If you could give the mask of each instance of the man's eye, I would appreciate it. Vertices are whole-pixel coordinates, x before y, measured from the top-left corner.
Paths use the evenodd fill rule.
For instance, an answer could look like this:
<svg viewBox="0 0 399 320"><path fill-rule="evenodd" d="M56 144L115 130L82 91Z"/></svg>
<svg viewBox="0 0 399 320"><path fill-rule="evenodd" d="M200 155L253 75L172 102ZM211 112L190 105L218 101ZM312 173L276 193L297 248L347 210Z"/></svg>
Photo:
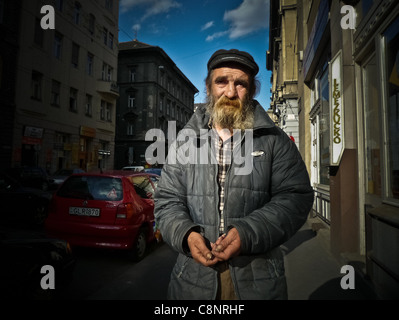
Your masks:
<svg viewBox="0 0 399 320"><path fill-rule="evenodd" d="M244 82L239 82L235 85L237 85L237 87L247 88L248 86L248 84Z"/></svg>

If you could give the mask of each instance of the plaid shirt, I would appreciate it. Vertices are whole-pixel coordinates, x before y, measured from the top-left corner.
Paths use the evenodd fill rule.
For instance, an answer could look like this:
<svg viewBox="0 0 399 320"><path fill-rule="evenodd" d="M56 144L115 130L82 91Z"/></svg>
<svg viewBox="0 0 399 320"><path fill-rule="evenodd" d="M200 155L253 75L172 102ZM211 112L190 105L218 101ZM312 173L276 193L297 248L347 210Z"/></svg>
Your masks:
<svg viewBox="0 0 399 320"><path fill-rule="evenodd" d="M233 143L232 138L228 139L224 142L217 134L214 140L214 142L216 159L218 164L218 171L219 193L219 205L220 223L219 230L220 234L224 234L224 218L223 211L224 213L225 187L225 180L228 169L231 163L231 158L233 147Z"/></svg>

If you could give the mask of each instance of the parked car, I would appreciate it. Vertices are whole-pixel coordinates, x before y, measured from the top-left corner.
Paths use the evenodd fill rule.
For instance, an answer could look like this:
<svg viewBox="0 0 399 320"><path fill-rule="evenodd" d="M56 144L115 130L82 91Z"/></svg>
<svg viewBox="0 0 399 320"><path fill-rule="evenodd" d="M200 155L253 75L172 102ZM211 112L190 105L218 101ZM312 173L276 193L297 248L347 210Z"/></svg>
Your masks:
<svg viewBox="0 0 399 320"><path fill-rule="evenodd" d="M161 173L162 169L160 168L147 168L144 170L146 173L150 173L155 174L159 176L161 176Z"/></svg>
<svg viewBox="0 0 399 320"><path fill-rule="evenodd" d="M126 166L121 169L124 171L128 171L139 172L143 172L144 170L144 166Z"/></svg>
<svg viewBox="0 0 399 320"><path fill-rule="evenodd" d="M51 201L52 193L33 188L25 187L19 182L5 172L0 172L0 199L1 203L0 220L2 222L19 226L22 225L34 225L39 226L43 224L47 216L48 211L47 211L50 200Z"/></svg>
<svg viewBox="0 0 399 320"><path fill-rule="evenodd" d="M78 173L83 173L85 172L83 169L79 168L68 169L64 168L58 170L51 176L50 177L53 181L53 186L57 188L64 182L66 178L73 174Z"/></svg>
<svg viewBox="0 0 399 320"><path fill-rule="evenodd" d="M49 214L44 226L49 235L64 239L77 246L112 248L126 250L131 258L137 261L142 259L145 255L148 243L155 240L154 229L154 203L153 196L155 188L148 174L125 171L111 171L100 173L90 173L74 174L67 178L54 195L49 207Z"/></svg>
<svg viewBox="0 0 399 320"><path fill-rule="evenodd" d="M25 166L27 167L8 168L5 172L21 183L25 187L36 188L45 191L49 190L53 182L53 181L42 167L35 167Z"/></svg>
<svg viewBox="0 0 399 320"><path fill-rule="evenodd" d="M1 259L0 268L0 279L1 287L0 296L2 300L6 299L31 299L46 300L56 298L57 293L61 292L70 283L73 276L75 262L75 258L68 243L63 240L47 238L44 233L28 229L16 228L16 229L0 225L0 255ZM54 289L43 287L42 282L43 277L50 277L50 271L41 272L44 266L51 266L53 270ZM50 285L50 280L44 282Z"/></svg>

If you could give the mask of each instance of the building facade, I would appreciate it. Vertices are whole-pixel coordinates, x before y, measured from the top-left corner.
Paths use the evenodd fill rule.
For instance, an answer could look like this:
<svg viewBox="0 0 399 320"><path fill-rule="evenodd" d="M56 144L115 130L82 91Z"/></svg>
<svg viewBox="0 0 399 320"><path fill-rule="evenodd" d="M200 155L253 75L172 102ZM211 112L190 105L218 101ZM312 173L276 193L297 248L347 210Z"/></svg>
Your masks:
<svg viewBox="0 0 399 320"><path fill-rule="evenodd" d="M19 29L21 6L21 0L0 0L0 32L2 36L0 40L0 124L0 168L6 168L10 167L12 161L13 141L13 127L15 111L17 62L18 50Z"/></svg>
<svg viewBox="0 0 399 320"><path fill-rule="evenodd" d="M277 118L278 124L295 142L299 148L300 141L299 136L298 105L298 65L297 52L298 42L297 9L296 0L287 0L283 1L270 1L270 22L269 37L273 40L267 53L267 69L272 72L271 103L270 107Z"/></svg>
<svg viewBox="0 0 399 320"><path fill-rule="evenodd" d="M16 111L13 126L13 145L12 166L41 166L51 173L60 168L79 167L89 171L96 168L113 169L116 100L119 95L117 86L118 28L119 0L85 1L61 0L46 1L38 0L22 0L20 23L19 53L17 65L16 100ZM51 5L54 9L55 29L43 28L42 21L44 16L41 12L44 5Z"/></svg>
<svg viewBox="0 0 399 320"><path fill-rule="evenodd" d="M399 101L399 4L395 1L366 0L362 1L298 0L296 4L298 31L298 43L296 50L298 65L298 94L299 148L308 168L315 193L314 212L327 223L330 229L330 247L334 255L344 261L355 259L362 262L378 293L383 298L399 298L399 179L398 175L399 161ZM287 1L271 1L274 5L283 7Z"/></svg>
<svg viewBox="0 0 399 320"><path fill-rule="evenodd" d="M120 169L124 166L135 165L148 166L145 154L148 147L153 141L146 141L146 134L151 129L160 129L164 134L166 141L174 137L167 134L180 131L194 113L194 95L199 91L179 69L167 54L160 47L149 45L136 40L119 43L118 82L120 90L120 96L117 106L117 120L115 162L115 167ZM151 163L155 165L162 163Z"/></svg>

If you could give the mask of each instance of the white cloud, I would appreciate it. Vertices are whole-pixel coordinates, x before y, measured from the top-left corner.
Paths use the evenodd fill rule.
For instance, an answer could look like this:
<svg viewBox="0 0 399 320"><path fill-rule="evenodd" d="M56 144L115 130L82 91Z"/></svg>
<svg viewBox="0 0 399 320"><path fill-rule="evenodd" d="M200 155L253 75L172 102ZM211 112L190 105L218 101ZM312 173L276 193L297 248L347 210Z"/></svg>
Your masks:
<svg viewBox="0 0 399 320"><path fill-rule="evenodd" d="M267 28L269 24L269 6L270 0L244 0L238 8L225 12L223 19L225 22L229 24L229 29L225 31L215 33L207 37L205 41L210 41L228 34L230 39L236 39L247 35L259 30Z"/></svg>
<svg viewBox="0 0 399 320"><path fill-rule="evenodd" d="M211 35L207 36L206 41L211 42L209 41L213 41L213 40L221 37L227 34L228 34L229 31L227 29L226 31L218 32L215 33Z"/></svg>
<svg viewBox="0 0 399 320"><path fill-rule="evenodd" d="M210 21L208 22L204 25L201 27L201 31L202 31L206 30L210 28L214 25L214 21Z"/></svg>
<svg viewBox="0 0 399 320"><path fill-rule="evenodd" d="M170 9L182 7L179 2L172 0L121 0L120 7L121 13L124 13L135 7L140 6L146 7L144 14L139 21L143 21L149 17L152 16L163 13L166 13L170 11Z"/></svg>

